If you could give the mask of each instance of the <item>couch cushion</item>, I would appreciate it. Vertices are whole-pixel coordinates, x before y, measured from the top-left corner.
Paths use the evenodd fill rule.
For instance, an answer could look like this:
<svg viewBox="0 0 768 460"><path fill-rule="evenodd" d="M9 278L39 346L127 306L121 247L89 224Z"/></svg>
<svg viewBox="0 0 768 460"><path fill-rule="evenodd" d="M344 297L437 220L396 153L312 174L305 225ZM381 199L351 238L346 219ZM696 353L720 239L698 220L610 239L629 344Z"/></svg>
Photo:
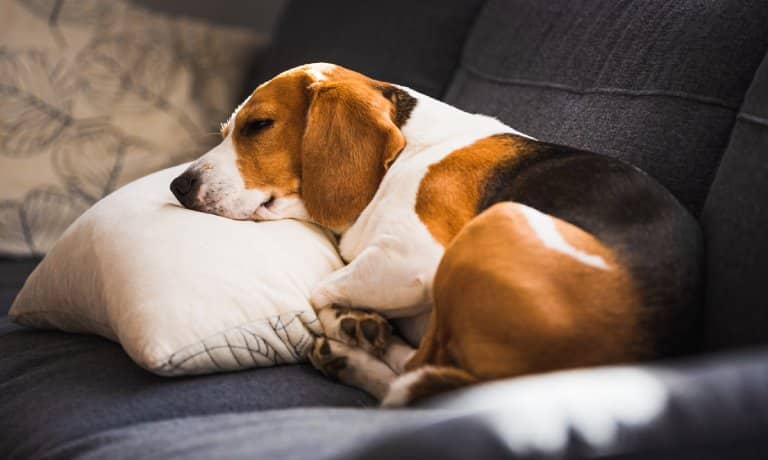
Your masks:
<svg viewBox="0 0 768 460"><path fill-rule="evenodd" d="M483 385L446 395L425 411L423 407L398 410L316 408L215 415L142 423L110 430L94 432L66 443L46 442L44 449L30 449L29 443L11 452L0 444L0 456L13 452L17 458L76 459L257 459L328 460L512 459L695 460L747 459L764 460L768 455L765 433L768 428L768 398L764 390L768 373L768 354L765 350L655 366L633 366L552 373ZM36 429L35 433L56 428L49 426Z"/></svg>
<svg viewBox="0 0 768 460"><path fill-rule="evenodd" d="M145 422L199 415L252 411L301 406L369 406L375 402L361 391L328 380L308 365L281 366L233 373L190 378L165 378L154 375L135 365L118 345L103 339L89 336L28 330L11 324L6 318L0 318L0 458L31 458L51 447L94 432Z"/></svg>
<svg viewBox="0 0 768 460"><path fill-rule="evenodd" d="M734 119L747 87L768 46L768 2L761 0L725 0L716 2L651 0L640 2L629 0L490 0L480 14L464 50L461 68L447 95L448 102L468 110L496 115L512 126L538 138L616 156L641 167L662 182L694 212L699 212L721 154L727 143Z"/></svg>
<svg viewBox="0 0 768 460"><path fill-rule="evenodd" d="M758 72L741 109L728 147L724 156L705 206L702 219L705 235L708 261L707 276L707 335L711 347L730 347L768 342L768 298L764 290L768 278L768 55Z"/></svg>
<svg viewBox="0 0 768 460"><path fill-rule="evenodd" d="M327 0L323 1L294 1L288 5L279 25L271 49L253 75L252 88L280 72L304 63L317 62L329 62L345 66L381 80L404 84L433 96L441 96L458 64L461 49L469 29L483 0L425 0L419 1L393 0L374 8L367 2L356 0Z"/></svg>
<svg viewBox="0 0 768 460"><path fill-rule="evenodd" d="M39 262L39 259L34 258L24 259L13 259L0 257L0 316L6 315L16 295L23 285L28 275L32 272Z"/></svg>

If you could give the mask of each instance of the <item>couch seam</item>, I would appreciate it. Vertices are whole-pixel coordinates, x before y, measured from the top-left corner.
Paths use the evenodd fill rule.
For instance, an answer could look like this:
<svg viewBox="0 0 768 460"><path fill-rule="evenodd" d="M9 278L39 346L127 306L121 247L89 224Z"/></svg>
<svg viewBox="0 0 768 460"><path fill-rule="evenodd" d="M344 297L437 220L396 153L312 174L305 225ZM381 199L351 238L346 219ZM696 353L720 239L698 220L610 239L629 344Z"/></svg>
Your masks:
<svg viewBox="0 0 768 460"><path fill-rule="evenodd" d="M768 127L768 118L762 117L757 115L742 111L737 115L737 119L753 123L764 127Z"/></svg>
<svg viewBox="0 0 768 460"><path fill-rule="evenodd" d="M721 99L684 92L659 90L631 90L619 88L603 87L581 88L569 85L551 82L545 82L522 79L507 78L490 75L484 72L470 66L465 63L463 67L465 71L475 76L492 82L512 85L533 87L564 91L581 95L598 94L605 94L638 97L647 96L652 96L667 97L686 100L703 104L722 108L733 111L737 111L739 107L731 104Z"/></svg>

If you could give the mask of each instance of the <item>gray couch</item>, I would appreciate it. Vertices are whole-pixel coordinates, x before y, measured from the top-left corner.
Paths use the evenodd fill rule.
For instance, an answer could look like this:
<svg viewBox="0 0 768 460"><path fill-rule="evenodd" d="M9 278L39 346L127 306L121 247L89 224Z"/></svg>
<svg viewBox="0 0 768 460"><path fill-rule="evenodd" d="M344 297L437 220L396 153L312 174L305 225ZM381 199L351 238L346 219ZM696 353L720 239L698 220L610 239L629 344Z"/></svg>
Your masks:
<svg viewBox="0 0 768 460"><path fill-rule="evenodd" d="M252 69L254 84L292 65L314 61L332 61L383 79L408 85L468 110L494 115L516 128L541 139L613 155L640 166L664 184L698 217L705 233L707 257L699 319L679 341L687 354L632 366L580 370L510 380L455 392L405 410L379 410L364 393L327 380L306 365L267 368L238 373L165 380L141 370L113 343L94 337L25 330L0 319L0 458L293 458L300 459L457 458L766 459L768 453L768 302L761 289L768 280L768 25L768 3L763 0L486 0L391 0L385 4L346 0L296 1L286 5L271 48ZM8 299L31 264L3 263L2 294Z"/></svg>

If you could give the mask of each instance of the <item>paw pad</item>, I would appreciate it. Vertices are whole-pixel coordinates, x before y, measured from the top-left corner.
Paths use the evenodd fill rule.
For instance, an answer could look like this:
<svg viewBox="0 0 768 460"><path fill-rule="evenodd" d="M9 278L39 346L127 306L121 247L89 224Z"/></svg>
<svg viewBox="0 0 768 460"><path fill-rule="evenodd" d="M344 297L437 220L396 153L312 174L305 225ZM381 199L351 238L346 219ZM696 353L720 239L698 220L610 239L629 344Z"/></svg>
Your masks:
<svg viewBox="0 0 768 460"><path fill-rule="evenodd" d="M389 344L392 332L391 326L387 320L379 314L362 310L351 309L343 307L334 307L334 316L338 322L338 339L351 346L361 347L370 353L376 356L382 356L385 352Z"/></svg>

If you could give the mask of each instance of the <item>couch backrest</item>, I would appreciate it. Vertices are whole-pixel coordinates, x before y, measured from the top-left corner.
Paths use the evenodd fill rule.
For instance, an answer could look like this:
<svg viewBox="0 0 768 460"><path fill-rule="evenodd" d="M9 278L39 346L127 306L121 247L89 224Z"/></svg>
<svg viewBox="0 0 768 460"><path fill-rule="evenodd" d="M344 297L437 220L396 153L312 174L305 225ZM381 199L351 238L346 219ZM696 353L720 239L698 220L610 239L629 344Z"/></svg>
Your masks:
<svg viewBox="0 0 768 460"><path fill-rule="evenodd" d="M306 1L296 0L289 3L279 23L271 48L253 74L250 89L286 69L309 62L330 62L348 67L378 79L406 85L435 97L442 96L458 64L465 39L484 0L390 0L383 5L359 0L338 0Z"/></svg>
<svg viewBox="0 0 768 460"><path fill-rule="evenodd" d="M706 330L709 348L721 348L768 343L768 56L766 56L748 92L737 118L733 132L705 205L701 220L704 229L707 253L707 291Z"/></svg>
<svg viewBox="0 0 768 460"><path fill-rule="evenodd" d="M737 113L749 83L768 47L768 3L764 0L724 0L703 2L696 0L489 0L480 14L466 43L460 68L446 96L448 102L471 111L496 115L508 124L540 139L579 147L625 159L647 171L669 188L695 214L699 213L730 134Z"/></svg>

